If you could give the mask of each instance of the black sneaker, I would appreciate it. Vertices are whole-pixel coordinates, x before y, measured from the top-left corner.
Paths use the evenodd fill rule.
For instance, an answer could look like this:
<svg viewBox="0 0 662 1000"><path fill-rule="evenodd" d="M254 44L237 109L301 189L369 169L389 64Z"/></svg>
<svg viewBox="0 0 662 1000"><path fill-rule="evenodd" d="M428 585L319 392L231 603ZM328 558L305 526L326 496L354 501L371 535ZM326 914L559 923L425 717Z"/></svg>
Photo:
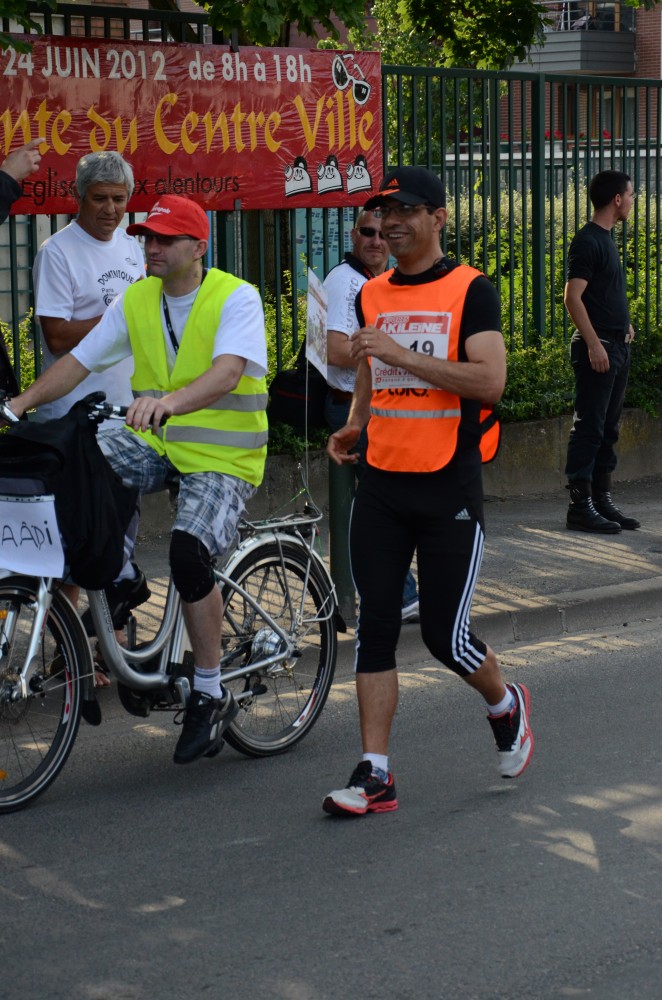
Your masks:
<svg viewBox="0 0 662 1000"><path fill-rule="evenodd" d="M398 805L393 777L390 771L386 782L373 773L370 761L362 761L355 769L346 788L334 791L325 797L322 807L325 812L335 815L364 815L368 812L385 812L397 810Z"/></svg>
<svg viewBox="0 0 662 1000"><path fill-rule="evenodd" d="M137 575L133 580L124 579L118 583L113 583L104 588L108 603L114 630L120 630L126 625L131 611L147 601L151 595L145 575L136 564L132 563ZM95 633L90 611L87 609L82 616L82 621L88 636L93 637Z"/></svg>
<svg viewBox="0 0 662 1000"><path fill-rule="evenodd" d="M513 778L521 775L530 762L534 747L534 740L529 721L530 709L530 697L528 689L523 684L508 684L508 688L513 694L515 701L513 708L509 711L496 716L487 715L488 720L492 728L497 746L500 773L503 778Z"/></svg>
<svg viewBox="0 0 662 1000"><path fill-rule="evenodd" d="M228 691L222 700L205 693L194 690L189 699L182 723L182 731L176 746L173 759L175 763L184 764L192 762L203 756L212 756L219 750L222 743L222 734L238 713L239 708L232 694Z"/></svg>
<svg viewBox="0 0 662 1000"><path fill-rule="evenodd" d="M131 611L147 601L151 595L145 575L134 562L133 565L137 575L133 580L123 580L118 583L114 583L106 588L106 593L114 628L119 629L125 626Z"/></svg>

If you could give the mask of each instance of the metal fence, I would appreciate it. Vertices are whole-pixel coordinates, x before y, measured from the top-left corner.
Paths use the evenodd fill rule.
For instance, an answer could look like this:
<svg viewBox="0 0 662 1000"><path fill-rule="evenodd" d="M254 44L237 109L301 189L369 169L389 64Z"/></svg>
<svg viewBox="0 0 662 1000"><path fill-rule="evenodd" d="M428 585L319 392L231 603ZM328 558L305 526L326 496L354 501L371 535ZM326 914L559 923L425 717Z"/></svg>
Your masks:
<svg viewBox="0 0 662 1000"><path fill-rule="evenodd" d="M545 75L528 72L503 73L383 66L384 167L419 163L439 172L447 187L450 216L443 238L444 251L482 269L496 284L502 297L504 334L510 347L537 343L542 338L568 336L568 320L561 301L569 239L590 214L587 182L594 173L605 168L624 169L631 175L638 197L630 221L614 234L625 264L639 332L662 325L659 275L660 203L657 193L662 172L661 81L601 77ZM270 366L275 371L301 338L301 302L308 265L322 276L337 262L348 245L354 210L312 208L305 210L219 212L214 219L211 261L255 283L268 302L274 344ZM117 8L84 8L60 5L58 16L45 16L46 32L112 37L177 38L215 43L221 40L210 34L205 15ZM0 317L7 321L18 358L20 321L32 304L31 263L42 239L66 222L67 218L17 217L0 229Z"/></svg>

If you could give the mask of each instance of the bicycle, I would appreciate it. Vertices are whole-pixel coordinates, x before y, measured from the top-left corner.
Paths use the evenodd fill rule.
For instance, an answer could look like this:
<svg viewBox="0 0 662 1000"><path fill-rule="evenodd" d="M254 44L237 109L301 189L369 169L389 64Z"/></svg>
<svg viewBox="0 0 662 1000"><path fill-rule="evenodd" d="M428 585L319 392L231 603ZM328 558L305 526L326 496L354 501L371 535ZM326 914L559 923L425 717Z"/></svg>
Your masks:
<svg viewBox="0 0 662 1000"><path fill-rule="evenodd" d="M315 548L322 514L304 487L297 496L305 495L304 512L254 521L242 519L236 546L215 573L225 607L221 657L222 683L232 691L241 711L223 736L228 744L245 755L256 758L284 753L307 735L323 710L333 679L337 654L337 631L345 631L330 574ZM94 726L101 722L101 712L95 697L93 652L79 615L52 577L26 576L0 567L0 814L24 808L51 785L63 768L75 742L81 717ZM127 712L144 718L153 711L183 712L191 689L193 664L178 594L170 578L162 618L155 635L146 642L135 643L135 619L127 648L117 642L104 590L86 592L99 649L108 670L116 680L120 701ZM125 416L126 409L100 402L89 406L92 420ZM1 485L5 503L25 502L25 495L8 492L6 478ZM16 419L0 398L0 418L8 423Z"/></svg>

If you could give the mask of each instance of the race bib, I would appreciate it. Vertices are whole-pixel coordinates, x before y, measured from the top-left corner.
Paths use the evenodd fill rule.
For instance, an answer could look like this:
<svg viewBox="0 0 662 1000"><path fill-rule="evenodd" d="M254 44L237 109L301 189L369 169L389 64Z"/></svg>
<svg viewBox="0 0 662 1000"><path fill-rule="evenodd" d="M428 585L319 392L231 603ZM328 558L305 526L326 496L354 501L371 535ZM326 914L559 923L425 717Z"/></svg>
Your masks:
<svg viewBox="0 0 662 1000"><path fill-rule="evenodd" d="M447 361L451 320L451 313L422 312L379 314L375 322L377 328L389 334L398 345L410 351ZM426 381L414 375L405 368L389 366L374 357L371 360L372 384L373 391L395 388L437 388Z"/></svg>

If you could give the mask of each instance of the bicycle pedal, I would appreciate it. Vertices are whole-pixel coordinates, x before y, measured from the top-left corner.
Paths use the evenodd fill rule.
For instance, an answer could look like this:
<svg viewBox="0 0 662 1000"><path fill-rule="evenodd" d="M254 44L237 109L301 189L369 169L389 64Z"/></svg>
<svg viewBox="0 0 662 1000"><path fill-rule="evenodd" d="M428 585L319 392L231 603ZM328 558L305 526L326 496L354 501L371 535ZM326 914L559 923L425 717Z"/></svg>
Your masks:
<svg viewBox="0 0 662 1000"><path fill-rule="evenodd" d="M221 740L217 745L203 755L209 759L215 757L221 752L225 744L225 740Z"/></svg>
<svg viewBox="0 0 662 1000"><path fill-rule="evenodd" d="M173 685L181 704L185 707L187 706L191 692L191 688L190 683L187 677L180 676L175 678Z"/></svg>

